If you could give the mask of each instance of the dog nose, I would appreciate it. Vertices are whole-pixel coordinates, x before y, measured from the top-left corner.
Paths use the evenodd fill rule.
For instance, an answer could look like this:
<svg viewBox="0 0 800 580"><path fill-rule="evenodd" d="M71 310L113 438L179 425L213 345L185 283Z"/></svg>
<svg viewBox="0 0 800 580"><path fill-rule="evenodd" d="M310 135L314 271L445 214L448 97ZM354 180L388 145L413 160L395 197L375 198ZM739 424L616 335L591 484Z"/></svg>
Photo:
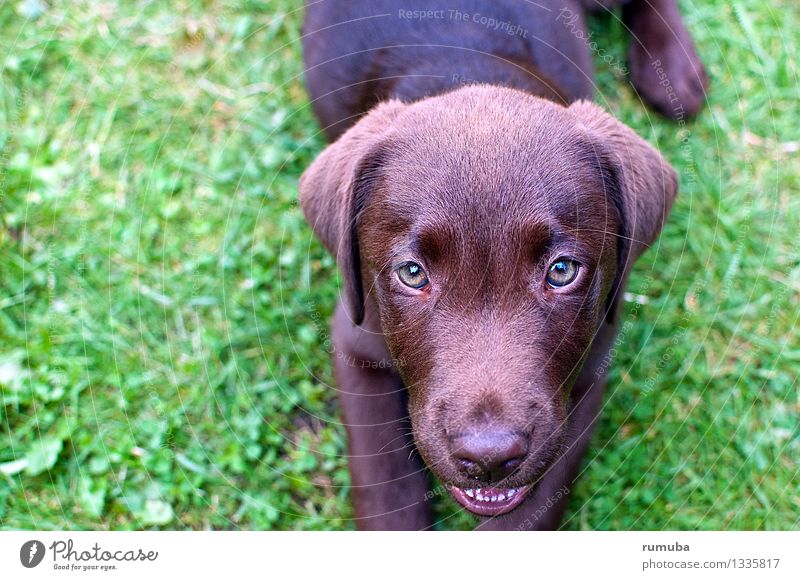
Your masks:
<svg viewBox="0 0 800 580"><path fill-rule="evenodd" d="M478 431L460 434L451 439L452 455L461 470L470 477L487 482L497 482L508 476L521 465L528 451L528 440L523 434L512 431Z"/></svg>

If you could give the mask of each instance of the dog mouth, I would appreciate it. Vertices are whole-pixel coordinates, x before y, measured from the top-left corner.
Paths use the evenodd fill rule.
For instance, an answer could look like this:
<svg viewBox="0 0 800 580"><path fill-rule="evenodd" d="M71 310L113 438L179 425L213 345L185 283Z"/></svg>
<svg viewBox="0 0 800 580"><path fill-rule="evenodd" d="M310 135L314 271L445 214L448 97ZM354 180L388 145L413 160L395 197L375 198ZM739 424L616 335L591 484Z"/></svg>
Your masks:
<svg viewBox="0 0 800 580"><path fill-rule="evenodd" d="M479 516L498 516L509 512L516 508L522 502L532 486L528 485L515 488L488 487L482 488L463 489L453 486L448 486L449 491L456 501L468 510Z"/></svg>

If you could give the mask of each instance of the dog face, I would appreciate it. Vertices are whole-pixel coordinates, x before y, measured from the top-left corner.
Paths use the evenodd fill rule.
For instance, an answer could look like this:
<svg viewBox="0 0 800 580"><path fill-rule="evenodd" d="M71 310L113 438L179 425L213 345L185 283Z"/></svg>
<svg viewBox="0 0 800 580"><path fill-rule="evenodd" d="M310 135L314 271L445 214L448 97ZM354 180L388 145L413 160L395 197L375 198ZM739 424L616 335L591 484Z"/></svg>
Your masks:
<svg viewBox="0 0 800 580"><path fill-rule="evenodd" d="M652 148L594 105L582 102L567 108L511 89L472 87L409 105L393 102L378 107L326 150L301 179L301 200L310 223L339 261L354 323L360 323L365 308L377 309L383 336L409 392L409 408L416 445L431 470L446 484L459 502L478 515L493 516L512 510L559 455L568 424L568 396L599 327L610 319L629 264L656 236L676 194L675 174Z"/></svg>

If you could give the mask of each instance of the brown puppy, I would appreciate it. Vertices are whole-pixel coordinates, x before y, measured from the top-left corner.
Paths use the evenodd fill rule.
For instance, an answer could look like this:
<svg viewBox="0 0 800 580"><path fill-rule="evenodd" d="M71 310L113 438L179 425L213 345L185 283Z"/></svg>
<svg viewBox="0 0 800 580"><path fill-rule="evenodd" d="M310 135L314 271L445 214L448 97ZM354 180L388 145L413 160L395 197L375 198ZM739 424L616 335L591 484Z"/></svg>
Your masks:
<svg viewBox="0 0 800 580"><path fill-rule="evenodd" d="M678 188L674 172L651 146L595 105L581 100L568 106L556 102L571 92L544 75L535 61L496 57L484 51L475 60L475 77L491 75L496 84L453 89L430 87L425 80L421 92L439 96L409 96L413 63L390 86L406 88L375 108L323 152L300 180L301 204L312 228L337 259L344 276L344 295L333 324L335 374L348 430L353 493L359 527L367 529L423 529L432 525L429 484L421 462L409 450L412 441L426 465L462 506L483 518L480 529L542 529L556 526L600 406L608 351L615 334L617 306L630 266L660 232ZM503 3L478 3L497 20L510 15L489 11ZM374 65L372 89L389 78ZM334 99L321 106L329 113L348 106ZM436 51L415 64L429 73ZM330 127L333 136L348 123L341 115ZM378 61L396 63L403 52L386 57L385 51ZM441 57L437 65L445 77L452 70ZM344 98L352 84L344 83L338 97ZM454 58L451 66L470 66ZM345 35L358 46L357 34Z"/></svg>

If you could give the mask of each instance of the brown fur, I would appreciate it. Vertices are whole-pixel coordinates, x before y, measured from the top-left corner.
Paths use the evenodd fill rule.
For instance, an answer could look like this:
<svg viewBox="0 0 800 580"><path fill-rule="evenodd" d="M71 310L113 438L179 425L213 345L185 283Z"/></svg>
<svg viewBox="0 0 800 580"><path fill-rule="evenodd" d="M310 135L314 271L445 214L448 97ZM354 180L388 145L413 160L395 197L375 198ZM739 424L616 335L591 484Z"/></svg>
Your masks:
<svg viewBox="0 0 800 580"><path fill-rule="evenodd" d="M631 263L658 237L678 190L675 172L650 145L593 103L568 97L568 89L542 90L543 74L533 85L512 88L482 84L448 90L415 99L389 99L370 110L329 146L300 178L300 198L306 218L340 265L344 278L343 300L333 320L334 370L348 432L353 493L359 527L367 529L422 529L432 526L429 485L422 462L443 484L469 488L477 476L491 483L501 473L506 487L537 484L521 506L506 515L480 521L484 529L538 529L555 527L564 508L562 489L569 489L600 408L607 353L616 331L617 307ZM568 288L554 289L543 282L549 262L562 255L572 256L582 264L578 279ZM470 454L464 455L465 439L476 449L496 448L514 458L513 469L474 472ZM398 280L397 267L408 259L422 264L431 282L424 292L411 291ZM330 125L339 136L343 126L339 121Z"/></svg>
<svg viewBox="0 0 800 580"><path fill-rule="evenodd" d="M409 105L393 101L379 106L320 156L300 180L301 201L306 215L325 245L339 257L345 277L345 296L350 320L340 322L351 327L363 322L362 312L367 312L371 323L366 331L344 331L335 333L336 349L349 355L344 360L401 361L392 371L375 373L397 388L407 384L415 443L426 463L441 480L458 485L469 484L450 458L449 434L467 428L483 428L497 421L529 436L531 452L508 486L539 480L565 448L571 388L604 325L627 265L657 236L676 193L675 174L651 146L593 104L581 101L568 108L517 91L486 86L467 88ZM542 287L543 267L560 252L577 256L588 266L578 291L562 294ZM393 265L411 257L425 265L434 287L427 297L407 296L395 278ZM355 373L355 369L340 365L338 375ZM338 383L345 392L352 380L343 379ZM368 414L366 425L377 419Z"/></svg>

